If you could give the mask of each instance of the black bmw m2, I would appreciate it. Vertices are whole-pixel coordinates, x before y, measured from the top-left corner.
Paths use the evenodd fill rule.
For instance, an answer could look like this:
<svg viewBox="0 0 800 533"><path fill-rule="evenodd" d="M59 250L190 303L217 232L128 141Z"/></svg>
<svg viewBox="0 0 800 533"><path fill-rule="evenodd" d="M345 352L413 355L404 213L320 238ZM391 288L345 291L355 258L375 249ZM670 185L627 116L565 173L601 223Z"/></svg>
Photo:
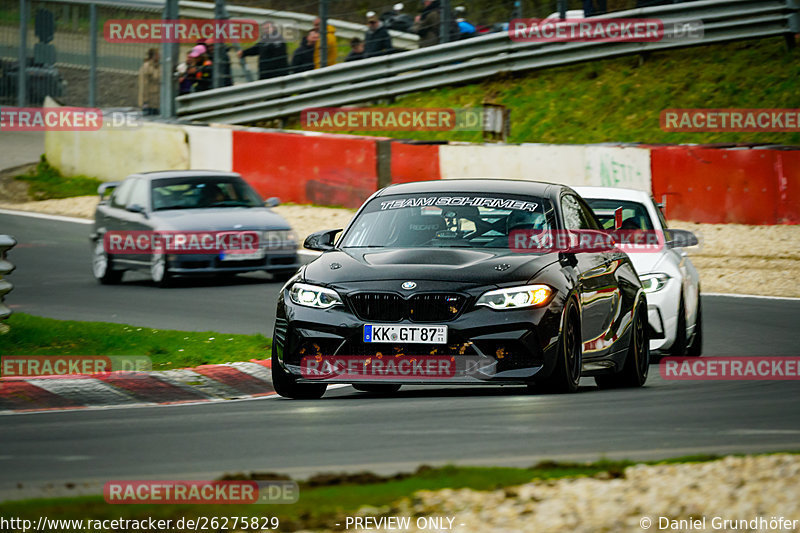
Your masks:
<svg viewBox="0 0 800 533"><path fill-rule="evenodd" d="M320 398L330 383L347 383L368 393L394 392L404 384L517 384L548 392L575 392L581 376L593 376L601 388L642 386L647 378L649 362L646 297L629 257L603 238L600 246L537 247L528 245L529 235L605 236L590 207L571 189L564 185L499 179L457 179L392 185L375 193L362 206L346 229L322 231L307 237L305 247L323 253L301 269L281 290L273 339L272 370L275 389L282 396L300 399Z"/></svg>

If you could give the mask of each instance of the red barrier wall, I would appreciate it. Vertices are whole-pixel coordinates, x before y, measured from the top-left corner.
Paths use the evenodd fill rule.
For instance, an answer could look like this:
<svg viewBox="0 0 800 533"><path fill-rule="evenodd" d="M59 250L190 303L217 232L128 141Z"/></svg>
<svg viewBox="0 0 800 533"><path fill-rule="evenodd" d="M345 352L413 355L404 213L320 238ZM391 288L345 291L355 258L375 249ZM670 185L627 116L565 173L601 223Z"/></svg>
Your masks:
<svg viewBox="0 0 800 533"><path fill-rule="evenodd" d="M377 189L377 175L375 138L328 135L307 135L287 133L234 130L233 135L233 171L240 173L263 197L278 196L284 202L307 203L358 208L367 197Z"/></svg>
<svg viewBox="0 0 800 533"><path fill-rule="evenodd" d="M391 169L392 183L403 183L441 179L439 161L439 144L411 144L399 142L392 142L392 150Z"/></svg>
<svg viewBox="0 0 800 533"><path fill-rule="evenodd" d="M800 152L756 149L723 149L704 147L670 146L652 148L651 154L653 195L659 202L666 193L667 216L674 219L708 223L733 223L761 225L783 223L798 223L800 219Z"/></svg>

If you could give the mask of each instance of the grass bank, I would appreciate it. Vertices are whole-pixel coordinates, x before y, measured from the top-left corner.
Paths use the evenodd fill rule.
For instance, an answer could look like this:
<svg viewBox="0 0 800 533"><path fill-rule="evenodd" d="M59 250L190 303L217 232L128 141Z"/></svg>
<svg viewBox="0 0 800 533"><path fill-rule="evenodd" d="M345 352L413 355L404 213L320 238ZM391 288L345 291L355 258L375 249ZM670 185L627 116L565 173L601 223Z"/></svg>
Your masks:
<svg viewBox="0 0 800 533"><path fill-rule="evenodd" d="M13 313L6 323L10 326L10 332L0 336L0 353L7 355L142 355L151 357L154 370L162 370L265 358L269 357L272 340L262 335L237 335L214 332L190 332L158 329L111 323L58 320L34 316L22 313Z"/></svg>
<svg viewBox="0 0 800 533"><path fill-rule="evenodd" d="M800 144L800 133L679 133L662 131L659 121L661 110L673 108L795 108L800 87L800 48L788 52L783 38L771 38L660 52L492 77L480 83L427 90L397 98L391 107L471 108L489 102L507 106L511 111L511 142L564 143L637 142L650 143L769 143ZM348 133L421 140L482 141L482 132L366 132L352 131Z"/></svg>
<svg viewBox="0 0 800 533"><path fill-rule="evenodd" d="M24 182L28 185L28 195L31 200L45 200L66 198L96 194L98 186L104 182L99 179L81 175L75 176L65 176L57 169L49 164L44 155L42 155L40 161L33 169L26 173L15 177L16 180Z"/></svg>

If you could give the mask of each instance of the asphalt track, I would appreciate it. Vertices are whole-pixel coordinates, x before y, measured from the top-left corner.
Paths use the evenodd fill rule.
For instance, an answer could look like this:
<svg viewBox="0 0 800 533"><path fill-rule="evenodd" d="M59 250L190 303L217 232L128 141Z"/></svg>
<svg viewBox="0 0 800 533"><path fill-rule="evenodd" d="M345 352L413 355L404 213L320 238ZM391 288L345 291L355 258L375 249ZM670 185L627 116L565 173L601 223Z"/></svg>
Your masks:
<svg viewBox="0 0 800 533"><path fill-rule="evenodd" d="M598 391L590 378L583 381L580 393L566 396L530 395L515 387L443 388L409 387L390 397L373 397L345 387L330 391L321 401L296 402L278 398L199 405L22 414L0 417L0 498L17 497L50 484L57 489L67 483L97 487L109 479L207 479L231 471L285 472L302 477L321 471L370 470L385 473L413 470L420 464L448 463L527 466L544 459L589 460L601 457L647 459L691 454L800 450L800 384L796 381L664 381L653 364L647 386L641 390ZM197 282L170 289L153 288L141 277L114 287L98 286L90 275L87 225L0 214L0 232L14 235L20 243L8 257L19 267L9 278L16 287L7 299L17 311L58 318L113 321L152 327L270 334L278 285L265 276L248 276L231 283ZM798 356L800 301L704 296L705 355Z"/></svg>

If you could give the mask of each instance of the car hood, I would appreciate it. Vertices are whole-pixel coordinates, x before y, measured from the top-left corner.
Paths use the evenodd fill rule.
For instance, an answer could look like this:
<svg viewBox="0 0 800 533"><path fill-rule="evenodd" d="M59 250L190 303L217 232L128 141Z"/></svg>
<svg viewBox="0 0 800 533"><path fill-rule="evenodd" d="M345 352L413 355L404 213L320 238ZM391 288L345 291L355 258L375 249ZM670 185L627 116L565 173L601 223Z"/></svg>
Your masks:
<svg viewBox="0 0 800 533"><path fill-rule="evenodd" d="M266 208L226 207L228 208L217 208L159 211L151 214L157 229L176 231L221 231L234 229L253 230L264 230L268 229L281 230L286 230L290 228L288 222L279 215Z"/></svg>
<svg viewBox="0 0 800 533"><path fill-rule="evenodd" d="M654 253L642 252L628 253L636 271L640 276L645 274L657 272L665 260L665 252L663 251Z"/></svg>
<svg viewBox="0 0 800 533"><path fill-rule="evenodd" d="M375 281L423 281L457 282L472 286L482 286L528 280L543 268L557 261L557 254L529 255L516 253L505 250L480 250L429 248L405 248L401 249L353 249L328 251L306 266L305 277L309 281L333 285L350 282Z"/></svg>

